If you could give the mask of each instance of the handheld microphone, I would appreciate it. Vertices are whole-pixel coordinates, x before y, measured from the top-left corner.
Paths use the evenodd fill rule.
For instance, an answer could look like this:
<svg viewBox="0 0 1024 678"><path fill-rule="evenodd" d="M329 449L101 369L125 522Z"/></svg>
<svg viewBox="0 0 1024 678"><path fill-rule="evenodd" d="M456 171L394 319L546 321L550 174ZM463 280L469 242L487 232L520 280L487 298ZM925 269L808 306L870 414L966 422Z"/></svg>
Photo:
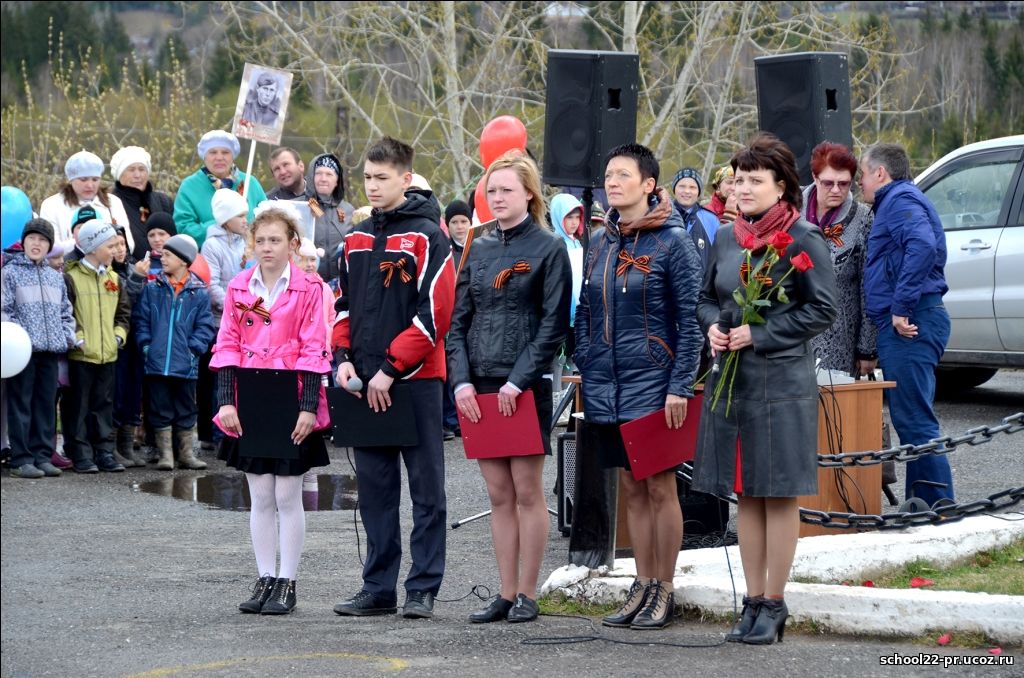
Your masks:
<svg viewBox="0 0 1024 678"><path fill-rule="evenodd" d="M717 323L719 331L726 334L733 328L739 324L741 318L738 308L731 311L721 310ZM723 357L729 351L719 351L716 356L712 368L712 374L718 374L721 369L721 364Z"/></svg>
<svg viewBox="0 0 1024 678"><path fill-rule="evenodd" d="M362 380L358 377L351 377L348 381L345 388L351 392L359 392L363 389L363 384Z"/></svg>

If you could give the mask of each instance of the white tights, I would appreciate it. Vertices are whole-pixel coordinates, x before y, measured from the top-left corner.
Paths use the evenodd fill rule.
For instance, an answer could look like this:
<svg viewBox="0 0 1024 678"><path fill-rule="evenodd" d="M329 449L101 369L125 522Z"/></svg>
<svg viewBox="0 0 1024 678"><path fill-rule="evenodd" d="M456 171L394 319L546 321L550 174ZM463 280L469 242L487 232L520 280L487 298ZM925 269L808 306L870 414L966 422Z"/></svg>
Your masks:
<svg viewBox="0 0 1024 678"><path fill-rule="evenodd" d="M278 542L280 546L280 570L276 576L280 578L295 579L304 544L305 522L302 500L302 476L279 476L271 474L257 474L246 473L251 499L250 525L252 542L259 576L274 576ZM275 523L275 514L280 518L279 539Z"/></svg>

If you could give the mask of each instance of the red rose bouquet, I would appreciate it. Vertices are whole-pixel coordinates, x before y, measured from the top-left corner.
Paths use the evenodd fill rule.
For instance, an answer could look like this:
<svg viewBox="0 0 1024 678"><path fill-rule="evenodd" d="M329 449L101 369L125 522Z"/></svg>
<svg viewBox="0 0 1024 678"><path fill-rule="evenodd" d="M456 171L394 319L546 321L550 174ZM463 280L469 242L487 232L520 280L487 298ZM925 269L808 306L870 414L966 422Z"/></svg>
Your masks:
<svg viewBox="0 0 1024 678"><path fill-rule="evenodd" d="M793 243L793 238L787 232L778 231L769 238L767 247L757 263L753 264L755 243L753 236L748 236L742 244L746 258L740 268L740 286L733 291L733 299L738 305L741 316L741 325L765 324L761 309L770 307L773 299L777 299L781 304L790 302L781 283L795 271L803 272L813 268L813 262L807 253L803 252L790 258L790 269L776 282L768 275L773 266L785 257L787 248ZM731 410L732 391L741 352L729 351L714 389L711 410L715 410L724 389L728 385L726 417Z"/></svg>

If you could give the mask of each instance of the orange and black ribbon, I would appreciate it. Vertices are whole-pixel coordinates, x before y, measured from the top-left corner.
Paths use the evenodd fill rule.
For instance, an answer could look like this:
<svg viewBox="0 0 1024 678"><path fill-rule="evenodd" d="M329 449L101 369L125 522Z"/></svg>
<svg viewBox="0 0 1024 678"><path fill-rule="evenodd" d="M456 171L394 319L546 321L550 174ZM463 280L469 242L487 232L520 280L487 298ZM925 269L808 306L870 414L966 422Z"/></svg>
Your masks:
<svg viewBox="0 0 1024 678"><path fill-rule="evenodd" d="M312 213L314 217L318 218L323 216L324 212L316 198L308 198L308 204Z"/></svg>
<svg viewBox="0 0 1024 678"><path fill-rule="evenodd" d="M822 231L825 238L833 243L837 247L841 247L845 244L841 237L844 230L843 224L839 223L834 225L823 228Z"/></svg>
<svg viewBox="0 0 1024 678"><path fill-rule="evenodd" d="M515 263L512 267L501 270L494 279L493 284L494 289L501 289L514 273L527 273L532 270L528 262L522 260Z"/></svg>
<svg viewBox="0 0 1024 678"><path fill-rule="evenodd" d="M241 302L235 302L235 308L240 310L243 315L247 312L251 312L267 320L271 319L270 313L263 305L263 297L258 297L251 305L247 305Z"/></svg>
<svg viewBox="0 0 1024 678"><path fill-rule="evenodd" d="M624 250L619 251L618 259L621 263L617 266L616 273L617 277L623 276L631 266L645 274L649 274L651 271L650 263L651 259L651 255L643 255L635 258Z"/></svg>
<svg viewBox="0 0 1024 678"><path fill-rule="evenodd" d="M751 266L747 262L743 262L740 267L739 274L741 284L745 287L748 283ZM754 276L756 280L766 286L771 287L773 283L773 279L764 273L759 273ZM761 271L767 270L762 265Z"/></svg>
<svg viewBox="0 0 1024 678"><path fill-rule="evenodd" d="M400 271L400 278L403 283L409 283L412 279L411 274L404 270L407 261L408 260L404 257L396 261L384 261L379 264L379 270L386 273L383 283L384 287L389 287L394 273L396 269Z"/></svg>

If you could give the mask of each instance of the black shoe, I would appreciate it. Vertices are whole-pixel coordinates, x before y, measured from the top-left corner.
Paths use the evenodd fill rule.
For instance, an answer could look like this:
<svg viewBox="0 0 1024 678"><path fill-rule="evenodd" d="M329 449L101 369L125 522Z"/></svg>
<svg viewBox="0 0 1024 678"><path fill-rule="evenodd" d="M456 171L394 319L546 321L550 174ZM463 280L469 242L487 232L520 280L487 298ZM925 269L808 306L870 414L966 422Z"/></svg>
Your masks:
<svg viewBox="0 0 1024 678"><path fill-rule="evenodd" d="M85 474L94 474L100 472L96 464L90 460L73 461L73 469L76 473Z"/></svg>
<svg viewBox="0 0 1024 678"><path fill-rule="evenodd" d="M473 623L490 623L507 619L509 612L513 606L513 602L497 596L486 608L473 613L469 617L469 621Z"/></svg>
<svg viewBox="0 0 1024 678"><path fill-rule="evenodd" d="M265 602L270 598L276 579L268 574L259 578L252 587L252 596L245 602L239 604L238 608L241 612L246 613L259 614Z"/></svg>
<svg viewBox="0 0 1024 678"><path fill-rule="evenodd" d="M343 616L374 616L392 614L398 612L395 599L386 599L366 590L361 590L357 595L334 606L334 613Z"/></svg>
<svg viewBox="0 0 1024 678"><path fill-rule="evenodd" d="M740 618L731 631L726 637L726 642L741 642L743 638L750 632L758 613L760 606L764 599L760 596L751 598L744 595L743 600L743 606Z"/></svg>
<svg viewBox="0 0 1024 678"><path fill-rule="evenodd" d="M96 465L100 471L107 472L124 472L125 468L122 464L118 463L114 458L112 454L105 454L97 456Z"/></svg>
<svg viewBox="0 0 1024 678"><path fill-rule="evenodd" d="M455 435L454 431L448 428L443 428L443 441L448 442L446 441L451 441L455 439Z"/></svg>
<svg viewBox="0 0 1024 678"><path fill-rule="evenodd" d="M644 608L648 595L650 586L642 584L635 579L627 594L626 600L622 606L617 612L602 619L602 625L610 627L625 628L629 627L636 616Z"/></svg>
<svg viewBox="0 0 1024 678"><path fill-rule="evenodd" d="M667 591L659 581L653 581L650 585L646 603L642 610L635 616L629 627L634 630L651 630L664 628L672 622L675 609L674 598L674 593Z"/></svg>
<svg viewBox="0 0 1024 678"><path fill-rule="evenodd" d="M45 473L32 464L27 463L19 467L11 469L11 476L28 479L36 479L45 477Z"/></svg>
<svg viewBox="0 0 1024 678"><path fill-rule="evenodd" d="M408 591L405 603L403 607L403 617L413 619L427 619L432 618L433 614L434 595L428 591Z"/></svg>
<svg viewBox="0 0 1024 678"><path fill-rule="evenodd" d="M786 619L788 618L788 609L784 601L780 599L764 599L761 604L757 616L749 633L742 638L742 643L761 645L774 643L776 639L781 643L783 639Z"/></svg>
<svg viewBox="0 0 1024 678"><path fill-rule="evenodd" d="M261 615L282 615L290 613L296 607L296 581L285 578L277 578L269 597L263 605L260 611Z"/></svg>
<svg viewBox="0 0 1024 678"><path fill-rule="evenodd" d="M506 618L508 622L513 623L529 622L535 620L539 614L539 607L536 601L528 597L524 594L520 593L516 597L514 605L509 611Z"/></svg>

